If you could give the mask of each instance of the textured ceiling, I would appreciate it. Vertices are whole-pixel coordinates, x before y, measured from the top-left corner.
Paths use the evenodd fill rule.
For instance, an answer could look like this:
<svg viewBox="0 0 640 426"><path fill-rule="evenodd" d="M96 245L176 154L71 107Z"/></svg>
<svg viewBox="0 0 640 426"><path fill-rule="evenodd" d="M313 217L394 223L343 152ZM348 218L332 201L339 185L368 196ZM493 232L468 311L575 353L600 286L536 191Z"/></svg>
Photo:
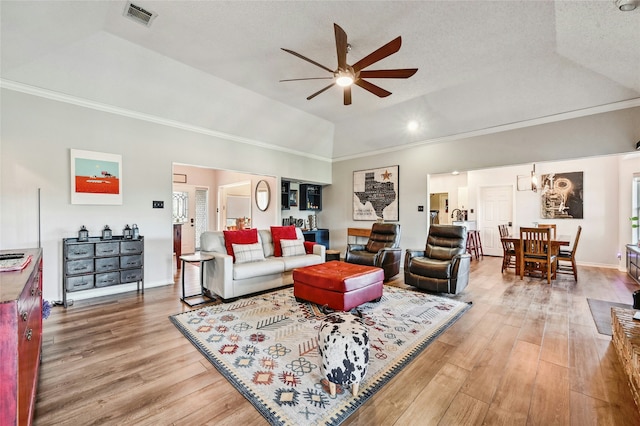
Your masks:
<svg viewBox="0 0 640 426"><path fill-rule="evenodd" d="M151 64L161 57L181 64L334 124L332 143L311 153L329 158L341 158L551 116L640 98L640 9L624 13L617 10L612 0L598 1L353 1L266 1L262 2L180 1L139 1L134 3L159 14L149 29L123 17L125 1L1 2L2 78L105 103L118 104L114 93L123 81L141 78L138 73L125 67L126 54L117 47L123 42L139 47ZM300 53L332 69L337 67L333 23L339 24L345 30L352 48L347 61L353 63L399 35L403 37L400 51L367 69L418 68L417 74L406 80L379 79L370 81L394 93L381 99L355 86L352 106L343 106L340 88L334 87L308 102L305 98L328 84L324 81L279 82L280 78L325 77L328 72L280 50L284 47ZM100 87L60 82L75 69L90 70L83 61L101 69ZM126 107L169 117L173 111L162 111L137 99ZM310 153L314 148L282 139L267 142ZM417 132L411 133L404 128L409 119L421 123ZM147 98L149 103L160 100Z"/></svg>

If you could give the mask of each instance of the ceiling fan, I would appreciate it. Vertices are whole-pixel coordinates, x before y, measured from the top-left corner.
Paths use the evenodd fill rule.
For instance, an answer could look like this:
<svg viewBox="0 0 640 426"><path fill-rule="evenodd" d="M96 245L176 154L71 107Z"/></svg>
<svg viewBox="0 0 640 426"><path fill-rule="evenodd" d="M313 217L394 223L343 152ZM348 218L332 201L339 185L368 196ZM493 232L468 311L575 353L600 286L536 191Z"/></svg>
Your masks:
<svg viewBox="0 0 640 426"><path fill-rule="evenodd" d="M327 79L333 79L332 83L309 96L308 101L337 84L343 88L344 105L350 105L352 101L351 94L351 88L354 84L380 97L387 97L392 93L363 79L366 78L409 78L417 72L418 68L379 70L363 70L367 67L399 51L402 42L400 36L379 48L352 65L347 64L347 55L349 48L346 32L338 25L334 23L334 27L338 64L338 68L333 70L294 51L282 47L282 50L313 64L331 73L332 77L322 77L304 78L280 80L281 82L292 81Z"/></svg>

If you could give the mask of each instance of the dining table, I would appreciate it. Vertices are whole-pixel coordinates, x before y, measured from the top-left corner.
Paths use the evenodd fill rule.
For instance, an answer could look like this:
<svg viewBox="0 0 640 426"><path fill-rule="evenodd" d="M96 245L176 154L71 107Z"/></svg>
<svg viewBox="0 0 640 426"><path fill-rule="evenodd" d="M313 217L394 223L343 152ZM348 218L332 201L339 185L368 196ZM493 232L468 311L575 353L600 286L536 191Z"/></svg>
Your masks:
<svg viewBox="0 0 640 426"><path fill-rule="evenodd" d="M520 243L520 237L512 236L501 237L502 242L512 243L514 248L515 254L515 271L516 275L520 275L520 259L522 255ZM550 240L550 245L552 252L556 255L558 255L561 246L569 246L571 243L571 235L558 235L551 239ZM555 279L555 272L554 277Z"/></svg>

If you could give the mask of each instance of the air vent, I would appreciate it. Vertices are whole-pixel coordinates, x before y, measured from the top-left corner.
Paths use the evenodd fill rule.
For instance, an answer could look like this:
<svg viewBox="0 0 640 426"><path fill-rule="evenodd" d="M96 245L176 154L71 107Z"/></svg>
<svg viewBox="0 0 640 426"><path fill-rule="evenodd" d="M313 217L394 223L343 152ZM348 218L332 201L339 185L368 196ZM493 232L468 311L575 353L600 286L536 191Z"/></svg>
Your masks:
<svg viewBox="0 0 640 426"><path fill-rule="evenodd" d="M129 18L148 27L158 14L147 10L130 2L129 1L126 5L124 12L124 15Z"/></svg>

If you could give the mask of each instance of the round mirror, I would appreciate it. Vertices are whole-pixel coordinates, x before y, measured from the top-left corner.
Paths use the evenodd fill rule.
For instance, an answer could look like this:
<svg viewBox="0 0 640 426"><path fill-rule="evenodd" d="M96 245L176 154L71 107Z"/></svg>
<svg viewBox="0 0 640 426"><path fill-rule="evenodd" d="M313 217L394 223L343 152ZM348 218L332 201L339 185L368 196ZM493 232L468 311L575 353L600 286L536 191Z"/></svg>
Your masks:
<svg viewBox="0 0 640 426"><path fill-rule="evenodd" d="M260 211L266 211L269 205L270 199L270 190L268 182L264 180L260 180L256 186L255 195L256 205Z"/></svg>

